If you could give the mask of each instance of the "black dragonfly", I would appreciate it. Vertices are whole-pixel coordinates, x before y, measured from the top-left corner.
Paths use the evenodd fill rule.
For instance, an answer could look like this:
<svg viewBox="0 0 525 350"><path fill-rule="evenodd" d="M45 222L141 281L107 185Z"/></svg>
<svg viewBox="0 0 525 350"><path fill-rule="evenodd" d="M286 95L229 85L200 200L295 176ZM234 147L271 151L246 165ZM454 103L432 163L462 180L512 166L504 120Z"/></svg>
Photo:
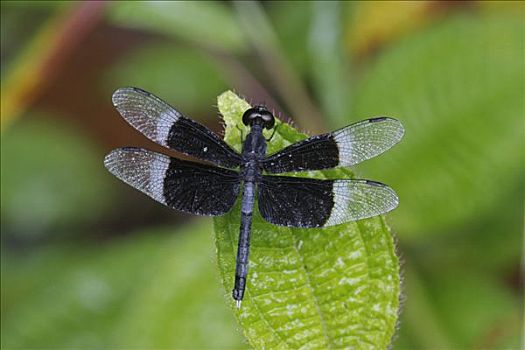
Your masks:
<svg viewBox="0 0 525 350"><path fill-rule="evenodd" d="M182 160L139 148L126 147L114 150L105 157L104 163L107 169L118 178L164 205L185 212L200 215L216 216L225 214L232 208L242 188L240 232L239 236L233 297L239 307L244 295L248 270L248 260L253 209L257 197L260 215L271 224L293 227L310 228L331 226L379 215L393 210L398 204L398 196L389 186L374 181L357 179L343 179L325 180L295 177L266 175L309 170L317 170L343 166L348 167L381 154L400 141L404 133L403 125L397 120L386 117L378 117L358 122L333 132L311 137L291 145L271 155L266 155L267 141L263 135L263 128L272 129L275 124L275 117L264 106L256 106L245 111L242 118L243 123L251 129L243 143L242 154L238 153L206 127L186 117L159 98L141 89L132 87L118 89L112 96L113 104L125 120L151 140L163 146L214 164L209 165Z"/></svg>

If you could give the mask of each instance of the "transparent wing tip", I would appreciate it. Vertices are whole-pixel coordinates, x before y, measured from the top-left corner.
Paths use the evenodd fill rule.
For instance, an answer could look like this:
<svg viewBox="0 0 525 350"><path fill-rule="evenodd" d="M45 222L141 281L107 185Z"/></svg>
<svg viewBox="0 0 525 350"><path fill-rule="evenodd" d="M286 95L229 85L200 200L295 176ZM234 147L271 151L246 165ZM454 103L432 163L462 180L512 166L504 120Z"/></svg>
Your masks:
<svg viewBox="0 0 525 350"><path fill-rule="evenodd" d="M127 157L131 154L137 154L143 152L143 150L139 148L131 147L125 147L123 148L119 148L113 150L104 157L104 165L108 171L115 175L117 175L118 166L123 158Z"/></svg>
<svg viewBox="0 0 525 350"><path fill-rule="evenodd" d="M115 160L118 158L118 154L117 150L112 150L111 152L107 154L104 158L104 165L107 170L111 172L114 167Z"/></svg>
<svg viewBox="0 0 525 350"><path fill-rule="evenodd" d="M145 96L149 96L150 94L146 91L142 89L135 87L122 87L124 88L119 88L113 93L112 98L112 102L115 107L118 107L127 97L128 96L133 93L137 93Z"/></svg>

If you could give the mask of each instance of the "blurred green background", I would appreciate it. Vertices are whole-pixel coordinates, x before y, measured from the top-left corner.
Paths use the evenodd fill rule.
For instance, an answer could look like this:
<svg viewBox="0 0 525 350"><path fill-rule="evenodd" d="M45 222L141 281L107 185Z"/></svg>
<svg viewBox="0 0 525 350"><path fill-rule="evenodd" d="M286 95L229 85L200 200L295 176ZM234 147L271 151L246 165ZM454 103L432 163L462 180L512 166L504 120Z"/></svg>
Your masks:
<svg viewBox="0 0 525 350"><path fill-rule="evenodd" d="M117 181L103 168L102 157L112 148L129 145L160 149L126 124L111 105L111 93L118 87L137 86L159 95L187 115L221 133L221 123L215 107L217 95L230 88L253 102L265 102L283 118L306 132L322 133L374 115L388 115L400 119L407 129L404 141L386 154L356 167L360 176L389 184L399 193L401 206L387 216L397 238L404 271L404 305L393 349L516 349L522 346L524 293L522 264L525 176L525 3L521 2L58 2L1 2L1 198L2 348L173 348L177 349L248 348L227 304L215 260L211 220L187 216L165 208Z"/></svg>

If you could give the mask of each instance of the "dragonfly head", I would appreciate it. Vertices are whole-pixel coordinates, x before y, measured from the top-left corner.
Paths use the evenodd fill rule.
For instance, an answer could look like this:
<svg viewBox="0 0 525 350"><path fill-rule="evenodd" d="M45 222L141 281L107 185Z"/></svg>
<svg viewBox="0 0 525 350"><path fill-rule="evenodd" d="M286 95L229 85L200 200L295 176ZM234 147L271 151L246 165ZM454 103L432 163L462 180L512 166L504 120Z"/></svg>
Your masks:
<svg viewBox="0 0 525 350"><path fill-rule="evenodd" d="M265 106L257 105L245 111L242 118L243 123L247 126L251 126L257 124L261 125L267 129L272 129L275 123L275 119L273 115Z"/></svg>

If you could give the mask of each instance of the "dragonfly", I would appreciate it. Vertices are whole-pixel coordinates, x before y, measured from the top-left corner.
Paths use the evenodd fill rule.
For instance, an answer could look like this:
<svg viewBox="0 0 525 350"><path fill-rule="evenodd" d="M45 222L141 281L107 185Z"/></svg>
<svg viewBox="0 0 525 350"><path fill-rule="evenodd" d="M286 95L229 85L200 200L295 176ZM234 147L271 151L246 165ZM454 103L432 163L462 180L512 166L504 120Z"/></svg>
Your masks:
<svg viewBox="0 0 525 350"><path fill-rule="evenodd" d="M243 112L242 121L250 130L243 142L242 153L237 152L208 128L187 117L153 94L135 87L117 89L112 97L113 105L128 123L157 144L211 164L188 161L136 147L126 147L113 150L104 159L105 167L119 179L164 205L183 212L207 216L219 216L229 212L239 196L241 213L234 286L231 294L239 309L246 290L248 271L251 227L256 199L260 215L267 221L280 226L307 228L321 228L372 217L389 212L398 206L399 200L394 190L382 183L364 179L319 179L288 176L278 174L352 166L383 153L401 140L405 130L398 120L387 117L377 117L361 121L332 132L306 138L270 155L266 154L267 140L263 134L264 129L275 131L275 117L265 106L256 105Z"/></svg>

